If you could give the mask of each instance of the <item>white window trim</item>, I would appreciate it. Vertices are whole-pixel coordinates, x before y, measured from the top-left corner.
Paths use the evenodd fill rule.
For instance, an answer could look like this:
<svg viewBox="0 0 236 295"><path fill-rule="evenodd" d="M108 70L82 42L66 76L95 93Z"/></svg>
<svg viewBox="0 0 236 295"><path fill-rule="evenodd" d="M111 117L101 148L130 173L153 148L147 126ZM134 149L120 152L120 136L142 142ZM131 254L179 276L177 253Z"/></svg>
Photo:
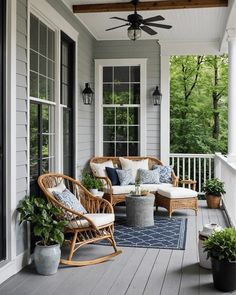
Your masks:
<svg viewBox="0 0 236 295"><path fill-rule="evenodd" d="M16 230L14 213L16 206L16 105L15 101L16 95L16 33L16 0L12 0L10 1L6 1L7 10L6 27L6 95L9 99L6 100L6 128L5 132L6 138L6 163L9 163L6 166L6 180L5 184L6 188L6 242L7 240L6 249L6 263L10 261L14 261L16 257ZM2 274L0 277L0 284L2 280Z"/></svg>
<svg viewBox="0 0 236 295"><path fill-rule="evenodd" d="M34 14L38 18L46 25L55 32L55 98L55 102L52 102L43 100L42 103L55 104L55 171L62 172L63 170L63 145L62 138L63 134L62 127L62 111L63 107L60 103L60 69L61 47L61 40L60 31L62 31L70 37L75 43L75 55L77 58L78 46L78 40L79 34L58 12L45 0L29 0L29 7L28 20L30 20L30 13ZM77 106L78 88L77 83L75 83L74 90L74 107L77 111ZM77 116L75 113L74 126L74 137L75 135L74 142L77 143L76 136ZM75 145L74 164L74 170L76 174L75 177L77 177L77 172L76 168L77 158L76 147ZM78 60L76 57L75 71L74 73L75 77L75 81L77 81L77 74ZM29 96L29 100L36 101L42 101ZM30 56L29 51L30 47L28 42L28 65ZM28 127L30 122L28 114ZM28 68L28 73L30 73L29 66ZM28 141L28 149L29 147L29 139ZM28 157L28 164L30 159ZM29 30L28 35L29 37Z"/></svg>
<svg viewBox="0 0 236 295"><path fill-rule="evenodd" d="M95 59L95 156L103 156L103 116L102 107L103 103L102 90L103 77L102 72L104 66L140 66L140 101L140 155L145 156L146 154L146 79L147 59L132 59Z"/></svg>

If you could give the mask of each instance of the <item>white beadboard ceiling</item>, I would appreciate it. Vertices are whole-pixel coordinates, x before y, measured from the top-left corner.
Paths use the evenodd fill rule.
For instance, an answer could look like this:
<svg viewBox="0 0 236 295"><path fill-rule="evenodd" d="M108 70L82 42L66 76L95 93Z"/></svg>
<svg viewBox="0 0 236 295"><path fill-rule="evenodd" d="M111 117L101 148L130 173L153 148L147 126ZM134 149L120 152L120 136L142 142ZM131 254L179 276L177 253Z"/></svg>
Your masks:
<svg viewBox="0 0 236 295"><path fill-rule="evenodd" d="M152 11L140 11L139 13L145 18L157 15L161 15L166 19L159 23L168 24L174 26L169 30L152 27L157 31L158 35L151 36L142 31L142 39L158 39L164 42L214 42L216 41L221 42L224 36L228 20L230 9L229 7L225 7L221 8L210 8L188 9L184 9ZM112 16L116 16L126 18L128 14L133 12L105 12L103 13L96 13L76 14L76 16L87 28L97 40L128 40L127 33L127 27L121 28L111 31L106 32L105 29L125 24L121 21L108 19ZM129 2L126 0L101 0L97 1L93 0L62 0L72 11L72 4L85 4L121 2ZM149 0L141 0L145 2Z"/></svg>

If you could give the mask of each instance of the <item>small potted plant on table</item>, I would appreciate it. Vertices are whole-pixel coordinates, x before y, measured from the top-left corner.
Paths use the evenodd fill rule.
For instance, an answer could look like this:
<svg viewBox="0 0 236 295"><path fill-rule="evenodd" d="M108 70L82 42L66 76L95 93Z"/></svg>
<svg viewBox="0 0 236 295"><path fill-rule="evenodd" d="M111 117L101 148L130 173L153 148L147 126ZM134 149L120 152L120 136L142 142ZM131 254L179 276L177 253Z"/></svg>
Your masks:
<svg viewBox="0 0 236 295"><path fill-rule="evenodd" d="M101 180L96 178L91 174L87 172L84 172L82 175L82 179L81 181L82 185L94 195L96 195L98 194L98 190L102 188L103 185L102 184Z"/></svg>
<svg viewBox="0 0 236 295"><path fill-rule="evenodd" d="M222 194L226 193L225 192L224 187L224 182L219 180L220 179L214 178L216 179L210 179L205 182L203 186L203 190L205 193L207 203L208 207L214 209L219 208Z"/></svg>
<svg viewBox="0 0 236 295"><path fill-rule="evenodd" d="M236 290L236 230L233 228L226 228L221 231L214 231L212 235L208 236L210 237L204 241L203 244L204 251L207 251L207 256L211 258L214 287L219 290L225 292L230 292Z"/></svg>
<svg viewBox="0 0 236 295"><path fill-rule="evenodd" d="M32 196L28 196L20 202L17 210L20 214L20 224L24 221L30 222L33 232L35 236L40 238L40 241L36 243L36 246L34 252L34 260L37 272L44 275L51 275L56 273L59 265L61 253L60 246L64 240L64 228L67 223L67 221L60 220L61 210L49 203L45 199L38 197Z"/></svg>

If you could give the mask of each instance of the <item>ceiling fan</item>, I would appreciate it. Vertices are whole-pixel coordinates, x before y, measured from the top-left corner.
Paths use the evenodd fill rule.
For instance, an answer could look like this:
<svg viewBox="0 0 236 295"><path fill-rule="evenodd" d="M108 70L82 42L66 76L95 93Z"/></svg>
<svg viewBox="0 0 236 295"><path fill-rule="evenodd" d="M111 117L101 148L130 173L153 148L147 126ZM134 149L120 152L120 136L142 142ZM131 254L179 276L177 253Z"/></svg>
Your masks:
<svg viewBox="0 0 236 295"><path fill-rule="evenodd" d="M157 32L153 30L150 26L167 29L169 29L173 27L169 25L152 23L152 22L161 21L165 19L163 17L159 15L152 17L144 19L143 18L142 16L137 13L137 6L139 2L139 0L132 0L131 2L134 6L134 13L129 15L128 15L127 19L122 18L118 17L112 17L109 19L115 19L127 22L128 23L107 29L105 30L108 31L112 30L126 26L129 26L127 30L129 38L134 41L140 38L142 30L148 34L153 35L157 34Z"/></svg>

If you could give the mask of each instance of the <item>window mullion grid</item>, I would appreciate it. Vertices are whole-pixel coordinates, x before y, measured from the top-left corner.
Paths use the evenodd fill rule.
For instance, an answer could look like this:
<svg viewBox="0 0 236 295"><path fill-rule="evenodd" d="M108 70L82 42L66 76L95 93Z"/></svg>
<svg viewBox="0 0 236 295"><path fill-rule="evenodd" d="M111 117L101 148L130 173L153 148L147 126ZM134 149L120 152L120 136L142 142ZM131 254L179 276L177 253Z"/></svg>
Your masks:
<svg viewBox="0 0 236 295"><path fill-rule="evenodd" d="M46 62L46 78L45 76L46 82L46 98L48 101L48 28L46 25L46 54L45 58Z"/></svg>

